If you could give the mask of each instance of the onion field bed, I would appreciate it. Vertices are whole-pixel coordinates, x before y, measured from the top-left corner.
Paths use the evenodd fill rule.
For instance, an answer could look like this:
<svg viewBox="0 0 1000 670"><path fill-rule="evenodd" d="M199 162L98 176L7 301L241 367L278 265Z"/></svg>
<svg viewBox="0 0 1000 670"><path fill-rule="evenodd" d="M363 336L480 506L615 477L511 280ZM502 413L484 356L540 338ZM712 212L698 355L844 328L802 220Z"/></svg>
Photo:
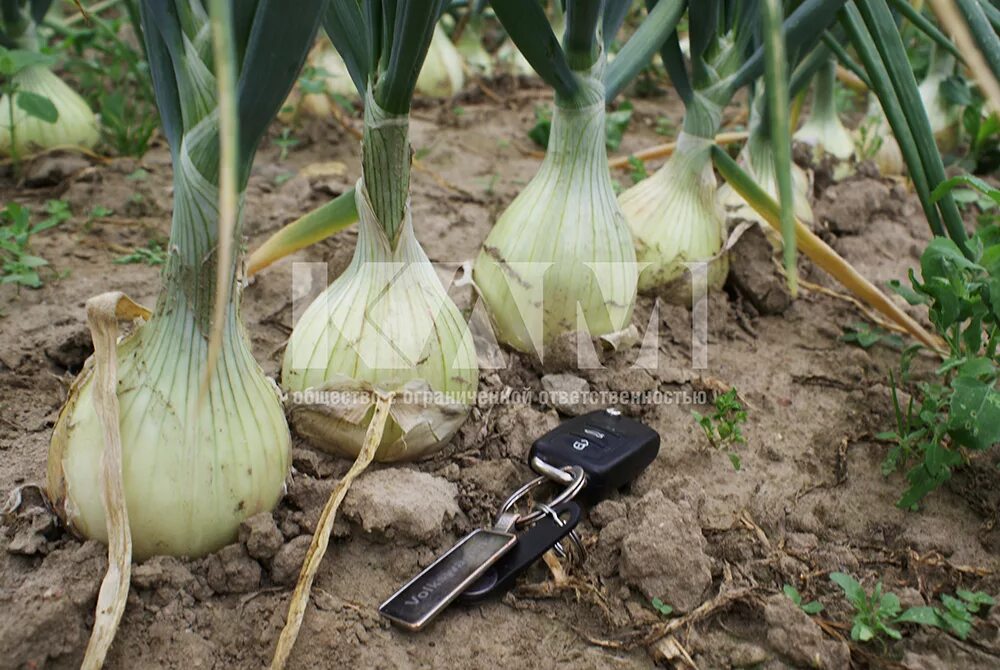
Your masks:
<svg viewBox="0 0 1000 670"><path fill-rule="evenodd" d="M938 605L940 593L1000 591L1000 537L995 450L980 453L912 512L895 505L906 485L904 474L881 474L890 445L876 436L895 425L890 376L901 360L897 337L883 334L837 284L800 256L800 292L793 300L764 233L752 227L734 244L726 286L709 296L707 367L693 367L691 310L640 295L632 320L642 334L657 329L655 364L636 366L639 343L602 354L602 367L543 372L527 358L505 349L506 365L480 371L480 400L449 446L425 461L372 466L349 491L314 588L289 667L617 668L672 667L821 667L991 668L1000 665L1000 607L977 618L974 631L963 641L936 628L902 625L905 635L880 647L850 641L854 609L828 575L838 571L897 595L903 607ZM0 184L2 202L23 204L37 221L63 210L64 221L32 238L32 253L49 261L42 288L0 287L0 494L13 496L0 533L0 668L75 668L84 656L106 558L104 546L69 535L30 484L44 484L50 437L70 384L92 349L83 303L95 294L115 289L152 308L171 219L171 171L168 147L159 139L143 158L99 160L72 153L50 153L27 161L20 181L8 171ZM554 570L541 561L504 596L474 605L453 605L422 633L401 632L379 617L377 608L395 589L470 529L489 524L503 498L533 475L526 460L530 442L568 416L599 407L543 403L543 389L660 395L661 401L616 404L660 432L660 455L631 487L588 511L578 528L587 558ZM245 521L239 542L198 560L155 557L133 565L131 592L107 668L259 668L270 662L305 551L329 492L350 465L293 437L293 470L277 510ZM444 277L474 257L493 223L541 162L525 133L552 92L535 85L499 80L485 92L473 86L447 104L416 101L411 124L416 161L411 191L416 235ZM361 170L357 118L273 125L261 147L248 184L244 215L246 248L253 249L280 227L352 187ZM827 169L813 174L814 231L879 287L906 277L931 237L919 203L904 181L880 178L871 166L837 183ZM257 274L243 294L242 314L256 357L269 377L279 375L284 346L301 307L293 292L292 262L327 262L330 280L349 263L358 234L354 226ZM691 411L710 414L709 400L731 388L746 414L736 470L723 450L713 449ZM618 155L626 155L665 141L656 131L664 112L677 123L683 110L673 92L638 100ZM471 287L458 281L449 294L465 312L472 306ZM935 360L919 354L911 365L916 379L933 374ZM786 585L823 610L807 615L786 593ZM633 184L629 168L612 172L622 188ZM926 325L926 312L905 308Z"/></svg>

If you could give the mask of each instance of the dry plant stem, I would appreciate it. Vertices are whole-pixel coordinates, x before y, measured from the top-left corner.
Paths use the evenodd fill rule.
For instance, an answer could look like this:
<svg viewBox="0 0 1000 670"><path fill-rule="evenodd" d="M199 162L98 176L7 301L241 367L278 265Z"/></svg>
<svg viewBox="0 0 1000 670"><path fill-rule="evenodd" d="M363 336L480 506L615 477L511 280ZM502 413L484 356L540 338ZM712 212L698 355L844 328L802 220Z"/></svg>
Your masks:
<svg viewBox="0 0 1000 670"><path fill-rule="evenodd" d="M733 603L748 597L756 591L757 587L743 587L720 593L711 600L704 602L688 614L654 626L650 629L649 633L642 638L639 644L647 646L686 626L708 617L718 611L726 608Z"/></svg>
<svg viewBox="0 0 1000 670"><path fill-rule="evenodd" d="M219 0L210 0L210 27L212 34L213 53L217 71L220 158L219 167L219 196L216 289L206 361L198 397L199 404L205 401L221 350L231 287L230 276L234 244L233 237L238 213L237 174L238 152L237 141L239 129L236 107L236 80L228 6Z"/></svg>
<svg viewBox="0 0 1000 670"><path fill-rule="evenodd" d="M795 223L798 246L812 261L839 281L842 285L861 299L898 324L926 346L935 351L944 351L943 341L925 329L868 280L855 270L852 265L838 254L796 218ZM779 225L777 221L772 221L768 213L757 210L777 230Z"/></svg>
<svg viewBox="0 0 1000 670"><path fill-rule="evenodd" d="M799 284L800 289L825 295L847 302L853 305L868 319L878 326L888 331L904 334L909 334L907 330L899 324L885 320L856 298L848 294L841 293L818 284L800 279ZM780 273L784 274L784 268L775 261L774 265Z"/></svg>
<svg viewBox="0 0 1000 670"><path fill-rule="evenodd" d="M670 142L645 149L630 155L609 159L609 168L624 168L629 167L629 160L634 158L644 162L662 158L666 158L673 154L676 149L676 142ZM745 131L721 133L715 136L715 143L722 145L746 141L749 135Z"/></svg>
<svg viewBox="0 0 1000 670"><path fill-rule="evenodd" d="M285 667L298 635L308 602L313 581L327 549L338 509L353 481L371 464L382 438L393 397L377 394L374 414L369 425L362 448L355 462L333 490L321 513L314 536L306 556L291 600L285 625L282 631L270 666L272 670L280 670Z"/></svg>
<svg viewBox="0 0 1000 670"><path fill-rule="evenodd" d="M952 38L965 60L975 79L989 99L990 105L994 111L1000 113L1000 83L994 75L990 66L974 41L968 26L956 7L954 0L929 0L929 4L941 23Z"/></svg>
<svg viewBox="0 0 1000 670"><path fill-rule="evenodd" d="M839 82L853 91L857 93L867 93L868 89L864 82L855 74L843 66L838 64L836 68L836 77Z"/></svg>
<svg viewBox="0 0 1000 670"><path fill-rule="evenodd" d="M150 317L150 312L119 292L109 292L89 299L86 306L88 322L94 346L94 404L104 435L104 448L102 454L101 484L108 539L108 568L98 594L94 625L81 667L88 670L101 668L114 638L127 601L130 579L132 552L132 543L125 498L122 468L122 452L117 391L117 351L118 321Z"/></svg>

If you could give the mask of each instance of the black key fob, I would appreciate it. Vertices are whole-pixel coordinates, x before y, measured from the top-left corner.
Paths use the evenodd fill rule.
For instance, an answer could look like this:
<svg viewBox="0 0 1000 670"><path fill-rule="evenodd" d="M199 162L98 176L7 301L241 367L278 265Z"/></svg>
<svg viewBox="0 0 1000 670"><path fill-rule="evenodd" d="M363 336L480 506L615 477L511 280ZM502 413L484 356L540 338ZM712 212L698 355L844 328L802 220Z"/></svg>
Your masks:
<svg viewBox="0 0 1000 670"><path fill-rule="evenodd" d="M660 438L657 432L640 422L621 415L616 409L594 411L568 420L536 440L531 447L529 458L535 470L535 458L558 468L574 465L580 466L586 474L587 482L580 496L583 500L593 503L609 495L632 481L651 464L658 454Z"/></svg>

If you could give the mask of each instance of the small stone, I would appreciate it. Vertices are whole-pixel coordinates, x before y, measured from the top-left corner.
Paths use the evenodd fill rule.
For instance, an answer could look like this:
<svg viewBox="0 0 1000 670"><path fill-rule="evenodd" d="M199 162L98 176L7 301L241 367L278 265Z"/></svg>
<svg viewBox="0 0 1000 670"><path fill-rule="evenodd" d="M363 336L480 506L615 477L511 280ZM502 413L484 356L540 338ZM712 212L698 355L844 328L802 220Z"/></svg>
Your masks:
<svg viewBox="0 0 1000 670"><path fill-rule="evenodd" d="M804 612L784 594L774 594L765 602L765 619L768 626L767 639L774 651L797 666L810 667L828 670L837 670L850 667L850 650L846 642L828 639L818 625Z"/></svg>
<svg viewBox="0 0 1000 670"><path fill-rule="evenodd" d="M903 611L913 607L922 607L927 604L919 590L911 587L904 587L896 591L901 607Z"/></svg>
<svg viewBox="0 0 1000 670"><path fill-rule="evenodd" d="M245 547L239 543L225 547L208 558L207 565L207 580L211 588L218 593L244 593L258 589L262 573L260 565L248 555Z"/></svg>
<svg viewBox="0 0 1000 670"><path fill-rule="evenodd" d="M290 585L295 584L311 543L311 535L301 535L288 542L277 552L271 563L271 580L280 585Z"/></svg>
<svg viewBox="0 0 1000 670"><path fill-rule="evenodd" d="M541 379L541 384L545 394L544 403L566 415L577 416L586 412L589 408L588 400L590 389L589 382L573 374L559 373L544 375Z"/></svg>
<svg viewBox="0 0 1000 670"><path fill-rule="evenodd" d="M257 560L266 560L272 558L278 551L284 543L284 538L275 521L273 515L269 512L263 512L246 519L241 525L239 534L240 542L245 544L249 555Z"/></svg>
<svg viewBox="0 0 1000 670"><path fill-rule="evenodd" d="M639 589L649 599L657 597L681 613L691 611L703 601L703 595L712 581L710 560L705 552L707 544L695 515L687 503L677 504L664 497L663 492L655 489L642 498L629 513L630 527L621 544L621 576L631 585Z"/></svg>
<svg viewBox="0 0 1000 670"><path fill-rule="evenodd" d="M445 524L462 512L457 504L458 490L457 486L443 478L419 471L402 468L386 468L360 476L346 496L343 505L344 516L360 524L366 532L379 534L386 538L401 538L421 542L435 538L443 531Z"/></svg>

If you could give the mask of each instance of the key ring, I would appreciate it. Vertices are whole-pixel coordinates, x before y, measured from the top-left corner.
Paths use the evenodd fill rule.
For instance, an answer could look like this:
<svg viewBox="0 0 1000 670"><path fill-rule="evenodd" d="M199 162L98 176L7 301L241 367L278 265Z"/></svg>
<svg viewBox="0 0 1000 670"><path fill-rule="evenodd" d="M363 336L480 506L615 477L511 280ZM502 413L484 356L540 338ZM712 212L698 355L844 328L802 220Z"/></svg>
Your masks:
<svg viewBox="0 0 1000 670"><path fill-rule="evenodd" d="M586 550L579 536L574 529L570 531L568 536L576 547L580 561L581 563L586 557ZM540 509L546 515L553 519L558 526L563 527L565 524L556 512L550 505L543 503L536 503L536 508ZM566 558L570 555L563 547L561 541L554 544L553 549L560 558ZM574 562L572 557L570 557L570 563Z"/></svg>
<svg viewBox="0 0 1000 670"><path fill-rule="evenodd" d="M530 461L531 468L536 472L547 477L553 481L567 486L571 484L573 480L573 474L567 469L562 469L551 465L537 456L533 456Z"/></svg>
<svg viewBox="0 0 1000 670"><path fill-rule="evenodd" d="M583 469L578 466L567 466L564 470L569 480L561 493L545 504L550 507L558 505L574 498L584 486L586 479ZM552 481L547 475L542 475L526 483L517 490L503 503L496 517L496 523L499 523L504 514L510 511L514 506L518 502L533 490L542 484ZM536 506L531 512L518 518L515 524L519 527L532 523L545 516L545 512Z"/></svg>

